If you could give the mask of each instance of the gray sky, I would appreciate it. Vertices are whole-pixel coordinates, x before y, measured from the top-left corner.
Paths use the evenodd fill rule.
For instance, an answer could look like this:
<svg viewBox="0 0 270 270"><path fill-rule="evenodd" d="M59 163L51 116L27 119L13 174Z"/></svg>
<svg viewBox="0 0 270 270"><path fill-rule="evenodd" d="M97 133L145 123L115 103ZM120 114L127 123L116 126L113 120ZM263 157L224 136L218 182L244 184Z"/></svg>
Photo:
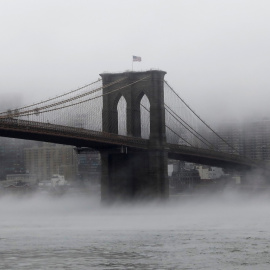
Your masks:
<svg viewBox="0 0 270 270"><path fill-rule="evenodd" d="M209 121L228 119L259 114L263 116L270 116L270 76L270 0L131 0L0 0L0 32L1 36L0 49L0 90L2 102L14 98L19 102L37 101L68 91L97 79L102 72L119 72L131 69L132 55L142 56L142 63L134 63L134 70L144 70L156 68L167 71L166 79L196 112Z"/></svg>

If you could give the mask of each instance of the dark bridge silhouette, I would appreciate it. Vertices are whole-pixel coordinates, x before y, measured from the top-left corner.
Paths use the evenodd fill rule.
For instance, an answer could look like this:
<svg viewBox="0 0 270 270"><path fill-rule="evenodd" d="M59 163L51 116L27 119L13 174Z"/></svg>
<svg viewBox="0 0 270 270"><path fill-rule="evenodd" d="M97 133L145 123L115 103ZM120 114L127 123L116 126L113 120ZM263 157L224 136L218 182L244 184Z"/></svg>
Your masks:
<svg viewBox="0 0 270 270"><path fill-rule="evenodd" d="M97 150L114 149L122 149L125 147L136 149L139 151L147 151L149 143L149 140L136 137L123 136L111 133L101 132L58 125L53 124L22 120L6 119L0 119L0 135L6 137L31 140L62 144L67 145L73 145L79 148L82 147L89 147ZM232 168L244 170L259 168L263 166L262 162L245 158L238 155L225 153L212 150L177 144L166 143L165 145L170 159L183 160L196 163L227 168Z"/></svg>
<svg viewBox="0 0 270 270"><path fill-rule="evenodd" d="M148 71L146 72L130 72L115 74L101 74L103 86L85 91L85 87L57 97L58 101L53 99L0 114L0 136L50 142L75 146L79 149L89 147L100 151L102 159L102 176L101 187L102 201L136 197L143 198L166 198L168 194L168 175L167 170L168 158L215 166L240 170L248 170L254 168L263 168L263 163L235 154L222 152L214 148L209 139L199 133L193 125L176 112L179 104L169 106L170 98L166 104L165 100L168 96L164 91L164 71ZM126 108L125 113L126 135L118 135L120 123L118 109L119 100L123 97L126 101ZM143 121L142 114L142 107L148 115L150 125L148 138L142 138ZM83 112L89 111L93 108L98 111L99 117L93 111L89 113L91 120L81 113L83 106ZM150 106L146 107L141 101L146 95ZM214 131L195 114L210 130ZM73 93L72 97L65 96ZM217 136L226 143L219 135L215 134ZM195 146L190 143L195 141Z"/></svg>

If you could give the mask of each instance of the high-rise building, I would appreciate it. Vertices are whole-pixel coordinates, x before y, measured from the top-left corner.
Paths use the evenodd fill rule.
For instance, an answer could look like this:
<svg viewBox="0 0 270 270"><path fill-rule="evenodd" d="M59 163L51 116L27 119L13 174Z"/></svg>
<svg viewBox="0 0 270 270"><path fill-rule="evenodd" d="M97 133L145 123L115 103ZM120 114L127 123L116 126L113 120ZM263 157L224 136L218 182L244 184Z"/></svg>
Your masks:
<svg viewBox="0 0 270 270"><path fill-rule="evenodd" d="M25 155L26 169L29 174L35 176L38 181L47 180L51 179L53 174L60 174L65 176L65 179L71 181L76 179L77 175L77 164L78 166L77 155L73 146L67 146L59 145L55 144L43 143L41 147L34 147L25 149Z"/></svg>
<svg viewBox="0 0 270 270"><path fill-rule="evenodd" d="M270 119L264 118L265 119L250 120L243 123L233 122L221 124L217 129L217 133L224 139L224 141L220 139L216 136L212 134L212 143L221 151L234 154L238 154L254 159L270 161Z"/></svg>
<svg viewBox="0 0 270 270"><path fill-rule="evenodd" d="M266 118L263 119L259 121L252 121L245 123L243 130L244 138L244 154L249 157L253 159L263 160L270 161L270 119Z"/></svg>
<svg viewBox="0 0 270 270"><path fill-rule="evenodd" d="M223 139L221 139L216 135L212 132L210 133L212 138L211 139L212 144L215 146L216 150L232 154L236 154L243 155L244 151L243 146L244 148L243 139L244 139L243 128L242 124L237 122L227 122L218 126L217 131L218 135Z"/></svg>
<svg viewBox="0 0 270 270"><path fill-rule="evenodd" d="M23 174L26 172L24 156L24 149L31 146L31 145L35 144L35 142L26 140L22 140L11 138L0 137L0 180L5 180L7 175L10 174Z"/></svg>

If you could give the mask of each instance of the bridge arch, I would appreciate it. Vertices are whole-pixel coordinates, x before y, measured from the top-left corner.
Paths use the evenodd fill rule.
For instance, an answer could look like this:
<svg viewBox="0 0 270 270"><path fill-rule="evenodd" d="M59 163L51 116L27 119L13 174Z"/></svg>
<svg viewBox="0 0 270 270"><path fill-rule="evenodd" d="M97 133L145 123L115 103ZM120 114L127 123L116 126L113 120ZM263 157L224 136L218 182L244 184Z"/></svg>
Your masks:
<svg viewBox="0 0 270 270"><path fill-rule="evenodd" d="M122 135L127 135L127 103L126 98L122 95L120 95L120 96L116 98L115 102L117 102L116 108L117 112L117 127L118 131L117 134Z"/></svg>
<svg viewBox="0 0 270 270"><path fill-rule="evenodd" d="M138 120L139 121L138 128L138 136L143 138L145 139L149 139L150 135L150 108L151 108L149 99L147 94L142 90L138 95L136 99L135 100L135 106L138 111L139 111Z"/></svg>

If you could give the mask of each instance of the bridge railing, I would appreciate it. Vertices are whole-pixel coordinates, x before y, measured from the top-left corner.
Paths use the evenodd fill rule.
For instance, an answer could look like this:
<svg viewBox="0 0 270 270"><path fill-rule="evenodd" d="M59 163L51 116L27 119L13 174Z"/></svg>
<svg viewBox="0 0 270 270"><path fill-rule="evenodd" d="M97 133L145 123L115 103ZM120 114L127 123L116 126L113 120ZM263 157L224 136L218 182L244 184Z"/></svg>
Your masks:
<svg viewBox="0 0 270 270"><path fill-rule="evenodd" d="M134 145L139 148L146 149L148 145L148 140L136 137L125 136L109 133L98 131L90 130L82 128L76 128L67 126L51 124L52 123L43 123L32 121L28 121L26 120L2 118L0 121L0 127L6 129L14 130L31 132L33 133L38 132L42 132L42 134L67 136L77 138L79 139L92 140L94 139L102 143L102 142L110 144L121 145L121 144L133 146Z"/></svg>
<svg viewBox="0 0 270 270"><path fill-rule="evenodd" d="M35 134L41 134L41 140L43 140L46 135L54 136L59 138L64 137L72 138L82 140L85 142L96 142L100 144L104 144L104 147L109 146L125 146L132 147L144 150L148 150L149 140L135 137L123 136L110 133L96 131L59 125L29 121L25 120L11 119L4 118L6 119L0 119L0 133L1 130L25 132ZM183 145L166 143L166 147L170 153L176 153L198 156L203 156L226 161L231 161L239 164L264 168L267 167L264 163L255 160L251 160L238 155L219 152L213 150L205 149Z"/></svg>
<svg viewBox="0 0 270 270"><path fill-rule="evenodd" d="M186 153L185 152L189 154L194 153L194 155L199 155L197 154L204 155L210 157L214 157L222 160L223 159L228 161L229 160L240 163L249 165L252 164L259 167L265 166L265 163L261 161L257 160L252 160L249 158L244 157L237 154L228 153L217 151L210 149L205 149L197 147L188 146L184 145L174 144L167 143L167 147L173 152L177 152L178 151L182 153Z"/></svg>

